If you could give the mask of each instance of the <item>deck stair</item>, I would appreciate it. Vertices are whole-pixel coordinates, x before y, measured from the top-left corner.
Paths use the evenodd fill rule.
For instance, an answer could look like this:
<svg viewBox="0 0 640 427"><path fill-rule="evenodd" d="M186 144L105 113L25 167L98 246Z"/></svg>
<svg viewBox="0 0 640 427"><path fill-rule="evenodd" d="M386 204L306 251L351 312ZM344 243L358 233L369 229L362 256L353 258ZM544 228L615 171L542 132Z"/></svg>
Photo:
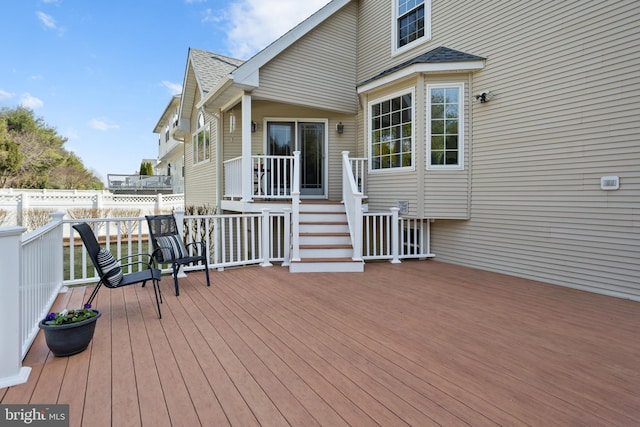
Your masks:
<svg viewBox="0 0 640 427"><path fill-rule="evenodd" d="M364 272L364 262L352 260L353 250L344 205L339 202L331 202L327 201L317 202L304 201L300 206L300 261L292 261L289 268L291 272Z"/></svg>

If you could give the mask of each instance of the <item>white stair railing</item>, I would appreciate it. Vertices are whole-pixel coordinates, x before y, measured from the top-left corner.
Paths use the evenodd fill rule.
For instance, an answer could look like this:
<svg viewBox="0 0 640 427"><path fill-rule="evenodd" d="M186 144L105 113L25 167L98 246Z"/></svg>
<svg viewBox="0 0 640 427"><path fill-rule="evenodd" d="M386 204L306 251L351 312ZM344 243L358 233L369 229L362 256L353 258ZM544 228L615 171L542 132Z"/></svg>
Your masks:
<svg viewBox="0 0 640 427"><path fill-rule="evenodd" d="M342 151L343 163L343 174L342 172L343 180L342 184L343 190L343 201L347 217L353 248L353 254L352 259L355 261L362 261L362 225L363 221L362 202L363 194L359 190L354 177L352 166L348 156L348 151Z"/></svg>
<svg viewBox="0 0 640 427"><path fill-rule="evenodd" d="M300 248L299 237L300 229L299 225L300 215L300 151L295 151L294 154L293 180L292 195L292 227L291 242L292 246L291 253L291 261L300 261Z"/></svg>

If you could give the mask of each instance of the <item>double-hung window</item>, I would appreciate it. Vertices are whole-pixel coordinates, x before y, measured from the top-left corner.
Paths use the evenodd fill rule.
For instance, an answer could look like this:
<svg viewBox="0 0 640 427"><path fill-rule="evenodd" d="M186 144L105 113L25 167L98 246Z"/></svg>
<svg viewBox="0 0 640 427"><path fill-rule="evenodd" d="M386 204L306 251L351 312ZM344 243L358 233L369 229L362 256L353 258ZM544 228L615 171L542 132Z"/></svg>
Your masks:
<svg viewBox="0 0 640 427"><path fill-rule="evenodd" d="M428 128L427 147L427 169L463 169L464 165L463 136L463 100L464 86L462 82L453 84L439 84L427 85L427 124Z"/></svg>
<svg viewBox="0 0 640 427"><path fill-rule="evenodd" d="M198 117L197 130L193 135L193 160L194 164L209 160L210 156L210 132L208 124L206 124L203 113L200 113Z"/></svg>
<svg viewBox="0 0 640 427"><path fill-rule="evenodd" d="M371 170L385 170L407 168L413 168L414 148L414 121L413 110L414 89L409 91L396 94L388 98L376 100L369 103L369 140L370 164Z"/></svg>
<svg viewBox="0 0 640 427"><path fill-rule="evenodd" d="M394 16L394 51L402 50L410 46L431 39L431 0L393 0Z"/></svg>

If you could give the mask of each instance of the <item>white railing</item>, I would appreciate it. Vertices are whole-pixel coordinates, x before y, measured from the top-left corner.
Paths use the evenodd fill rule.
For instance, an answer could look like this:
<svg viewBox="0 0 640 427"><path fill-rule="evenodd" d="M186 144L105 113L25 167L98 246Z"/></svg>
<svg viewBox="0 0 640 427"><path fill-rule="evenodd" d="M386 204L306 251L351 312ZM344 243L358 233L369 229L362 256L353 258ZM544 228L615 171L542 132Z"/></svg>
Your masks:
<svg viewBox="0 0 640 427"><path fill-rule="evenodd" d="M187 216L180 210L175 212L177 224L181 229L186 242L203 241L208 249L208 268L222 270L227 267L256 264L267 266L273 261L289 263L290 231L289 225L290 213L272 213L266 208L262 213ZM112 252L117 259L142 253L150 253L147 224L144 217L130 218L64 220L64 233L70 237L65 241L64 256L64 285L72 285L96 282L99 277L83 248L81 239L72 227L75 223L86 222L91 225L102 247ZM203 269L202 265L185 267L186 271ZM170 266L165 265L161 268L165 274L171 272ZM129 266L126 273L135 271L135 267ZM141 269L142 265L138 263L137 268Z"/></svg>
<svg viewBox="0 0 640 427"><path fill-rule="evenodd" d="M252 162L253 167L252 182L254 191L253 198L258 199L290 199L291 195L294 176L294 156L252 155Z"/></svg>
<svg viewBox="0 0 640 427"><path fill-rule="evenodd" d="M0 311L6 322L0 330L0 388L26 382L31 368L20 366L38 331L38 323L46 314L52 305L63 284L62 263L62 220L64 213L58 212L51 215L52 221L48 224L24 235L25 227L5 227L0 229L0 269L2 276L0 280Z"/></svg>
<svg viewBox="0 0 640 427"><path fill-rule="evenodd" d="M349 152L345 151L342 154L343 162L342 173L343 201L347 217L351 238L353 249L352 260L357 261L362 260L362 231L363 219L362 202L363 194L360 192L354 179L352 165L348 157Z"/></svg>
<svg viewBox="0 0 640 427"><path fill-rule="evenodd" d="M237 157L223 162L224 174L224 196L230 198L242 198L242 157Z"/></svg>
<svg viewBox="0 0 640 427"><path fill-rule="evenodd" d="M367 158L350 158L351 167L354 179L359 192L363 193L363 197L366 197L367 191L366 182L367 172Z"/></svg>
<svg viewBox="0 0 640 427"><path fill-rule="evenodd" d="M290 199L291 197L294 173L294 156L252 155L251 158L252 170L245 174L242 173L242 157L237 157L224 162L224 196L228 198L243 198L242 185L243 179L250 179L252 192L251 199Z"/></svg>
<svg viewBox="0 0 640 427"><path fill-rule="evenodd" d="M291 261L300 261L300 244L299 234L300 226L299 227L300 218L300 151L294 151L294 171L293 180L292 199L291 246Z"/></svg>
<svg viewBox="0 0 640 427"><path fill-rule="evenodd" d="M391 208L389 213L363 213L363 260L374 260L389 259L392 263L396 263L403 259L424 259L434 257L430 250L430 221L426 219L404 218L398 216L398 208Z"/></svg>

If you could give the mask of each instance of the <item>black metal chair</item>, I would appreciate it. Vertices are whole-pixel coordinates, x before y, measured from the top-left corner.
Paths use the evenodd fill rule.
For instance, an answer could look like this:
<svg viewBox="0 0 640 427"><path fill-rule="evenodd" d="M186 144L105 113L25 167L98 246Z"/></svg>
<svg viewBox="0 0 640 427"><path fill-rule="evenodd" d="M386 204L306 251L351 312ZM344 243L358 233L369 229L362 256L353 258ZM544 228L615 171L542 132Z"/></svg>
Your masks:
<svg viewBox="0 0 640 427"><path fill-rule="evenodd" d="M159 319L161 317L160 303L162 302L162 297L159 282L161 278L161 271L153 266L152 259L149 254L138 254L124 257L118 260L113 257L110 252L105 249L101 248L91 227L86 223L80 223L72 226L80 236L100 279L95 288L88 299L87 304L91 304L101 286L103 285L109 288L114 288L141 283L144 288L147 281L152 281L153 285ZM146 265L146 269L132 273L122 274L122 268L131 265L136 265L141 263ZM140 257L150 257L148 262L137 261L120 264L120 261Z"/></svg>
<svg viewBox="0 0 640 427"><path fill-rule="evenodd" d="M150 240L153 246L152 258L159 264L171 264L173 272L176 297L179 295L178 272L180 266L199 262L203 262L207 282L207 286L210 286L206 244L202 241L194 242L185 245L183 238L179 234L174 215L155 215L153 216L146 216L149 230ZM189 247L194 247L194 254L189 254Z"/></svg>

